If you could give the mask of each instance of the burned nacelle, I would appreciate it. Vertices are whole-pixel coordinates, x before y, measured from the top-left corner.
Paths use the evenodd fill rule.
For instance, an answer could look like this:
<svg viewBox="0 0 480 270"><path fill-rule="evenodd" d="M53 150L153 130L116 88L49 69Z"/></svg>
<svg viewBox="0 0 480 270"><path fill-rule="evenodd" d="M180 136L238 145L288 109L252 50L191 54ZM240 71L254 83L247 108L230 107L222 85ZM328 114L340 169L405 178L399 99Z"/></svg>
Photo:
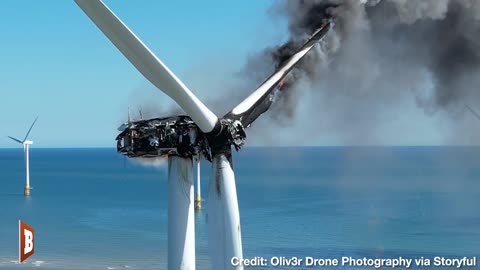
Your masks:
<svg viewBox="0 0 480 270"><path fill-rule="evenodd" d="M246 136L243 126L240 121L228 119L222 119L217 133L207 135L201 131L189 116L180 115L176 116L163 118L156 118L147 120L129 121L118 128L121 132L117 137L117 152L130 157L158 157L172 155L176 155L184 157L190 157L200 155L209 161L212 161L212 148L218 150L226 145L233 145L237 152L245 142ZM214 144L210 145L208 136L214 136L216 140Z"/></svg>
<svg viewBox="0 0 480 270"><path fill-rule="evenodd" d="M156 157L170 155L176 155L184 157L192 156L202 154L206 159L211 160L211 154L207 139L190 117L182 115L178 116L163 118L157 118L146 120L142 120L125 123L119 128L122 132L117 137L117 151L120 153L129 157Z"/></svg>

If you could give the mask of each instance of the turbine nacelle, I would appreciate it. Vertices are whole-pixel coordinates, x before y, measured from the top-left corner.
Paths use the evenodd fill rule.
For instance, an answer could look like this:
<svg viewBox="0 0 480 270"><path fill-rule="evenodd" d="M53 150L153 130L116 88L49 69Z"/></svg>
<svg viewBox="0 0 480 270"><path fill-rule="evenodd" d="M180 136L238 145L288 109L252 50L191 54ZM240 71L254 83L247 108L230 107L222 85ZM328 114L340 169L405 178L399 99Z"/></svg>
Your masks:
<svg viewBox="0 0 480 270"><path fill-rule="evenodd" d="M23 148L25 152L25 149L27 149L27 147L30 147L28 146L33 144L33 141L28 140L23 142Z"/></svg>
<svg viewBox="0 0 480 270"><path fill-rule="evenodd" d="M222 150L228 150L232 143L238 151L244 143L246 138L246 133L240 121L229 119L220 119L220 127L216 133L204 133L193 121L189 116L180 115L170 117L149 119L129 122L122 125L122 131L117 137L117 151L120 153L129 157L155 157L173 155L177 155L183 157L193 157L201 154L207 160L212 161L212 153Z"/></svg>
<svg viewBox="0 0 480 270"><path fill-rule="evenodd" d="M181 115L169 117L135 121L124 124L123 130L117 137L117 151L120 153L129 157L155 157L173 155L177 155L183 157L190 157L201 153L208 159L210 156L207 139L205 135L189 116Z"/></svg>

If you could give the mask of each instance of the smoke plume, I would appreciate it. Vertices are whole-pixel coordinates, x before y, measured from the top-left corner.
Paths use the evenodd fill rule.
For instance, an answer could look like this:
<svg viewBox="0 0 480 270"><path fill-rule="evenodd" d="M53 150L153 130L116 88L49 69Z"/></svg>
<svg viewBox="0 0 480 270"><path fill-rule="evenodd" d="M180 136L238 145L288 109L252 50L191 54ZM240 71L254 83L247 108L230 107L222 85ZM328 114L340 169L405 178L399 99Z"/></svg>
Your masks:
<svg viewBox="0 0 480 270"><path fill-rule="evenodd" d="M160 169L166 169L168 165L168 159L164 157L148 158L137 157L135 158L129 159L132 161L136 164L142 165L148 167L152 167Z"/></svg>
<svg viewBox="0 0 480 270"><path fill-rule="evenodd" d="M279 127L292 127L302 130L296 140L333 133L345 144L374 144L383 140L385 135L377 131L386 128L392 133L408 133L405 128L414 128L416 119L400 120L404 115L421 113L424 118L438 119L436 123L450 127L445 130L445 143L461 144L474 142L472 132L479 134L480 130L471 127L476 119L464 109L466 104L476 105L480 100L480 95L476 88L480 81L480 1L464 0L424 0L420 1L402 0L311 0L277 2L272 9L273 13L288 22L289 40L284 44L263 50L249 60L242 75L258 84L299 47L318 26L324 17L335 16L335 24L333 28L316 48L288 76L286 85L278 91L275 102L270 111L259 119L252 128L253 132L263 136L264 142L281 137L278 133L269 135L265 132L272 128L272 122ZM397 124L403 120L406 124L395 130ZM468 114L469 121L464 120Z"/></svg>
<svg viewBox="0 0 480 270"><path fill-rule="evenodd" d="M299 64L286 78L286 83L277 91L271 109L256 120L248 131L247 144L274 145L325 144L329 145L426 144L480 144L480 123L470 111L465 109L466 104L480 113L480 92L476 90L480 82L480 1L468 0L298 0L275 2L268 14L275 21L288 24L288 38L285 43L260 50L247 59L245 66L239 72L225 71L225 64L212 64L209 58L210 69L225 73L214 78L205 75L205 63L195 70L197 84L187 82L197 94L204 90L199 96L217 115L222 116L247 96L284 61L296 51L319 26L325 17L335 17L333 27L320 43ZM137 109L141 108L144 119L184 113L172 101L154 90L134 92L127 106L131 106L133 119L140 119Z"/></svg>

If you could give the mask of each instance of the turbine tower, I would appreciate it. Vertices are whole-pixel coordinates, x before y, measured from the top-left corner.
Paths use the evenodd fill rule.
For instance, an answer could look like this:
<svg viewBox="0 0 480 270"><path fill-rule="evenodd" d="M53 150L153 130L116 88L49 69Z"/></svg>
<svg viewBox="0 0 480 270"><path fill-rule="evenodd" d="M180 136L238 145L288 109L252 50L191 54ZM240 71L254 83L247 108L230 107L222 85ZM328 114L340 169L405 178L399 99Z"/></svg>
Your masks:
<svg viewBox="0 0 480 270"><path fill-rule="evenodd" d="M33 141L27 140L30 133L32 129L38 118L38 116L37 116L31 125L25 136L23 140L20 140L16 138L9 136L8 137L14 141L19 143L23 145L25 162L25 176L26 176L25 180L24 195L26 196L30 196L31 191L30 182L29 161L29 145L33 144Z"/></svg>
<svg viewBox="0 0 480 270"><path fill-rule="evenodd" d="M202 199L201 194L201 189L200 182L201 184L200 177L200 155L199 155L194 158L196 165L196 186L195 205L195 209L197 210L201 210L202 208L201 203Z"/></svg>
<svg viewBox="0 0 480 270"><path fill-rule="evenodd" d="M207 224L209 248L212 268L216 270L235 269L243 269L243 266L233 266L231 262L232 257L243 258L240 218L235 179L232 160L232 145L237 151L244 144L246 137L245 128L249 127L259 116L268 110L273 101L273 97L281 82L292 68L322 39L331 27L331 18L324 18L318 28L304 44L278 67L276 71L261 84L257 89L230 112L219 118L196 97L193 93L123 22L100 0L74 0L77 4L105 35L136 68L146 79L171 98L186 112L187 116L180 116L175 120L171 120L180 128L187 121L193 121L198 130L197 137L206 138L200 146L204 158L212 162L212 175L209 184L207 211ZM168 269L174 270L183 269L195 269L195 241L193 216L193 154L176 149L177 153L168 151L168 180ZM134 141L142 130L135 130L135 136L127 136L129 128L134 128L137 124L133 123L117 137L117 148L130 157L142 155L152 157L163 151L155 147L162 144L171 146L171 140L160 139L179 130L169 129L166 136L165 132L170 122L162 122L172 118L155 118L150 126L158 127L160 136L149 134L145 135L149 150L143 149L136 153ZM182 144L183 135L179 134L168 138L178 138ZM148 125L148 120L143 120L138 125Z"/></svg>

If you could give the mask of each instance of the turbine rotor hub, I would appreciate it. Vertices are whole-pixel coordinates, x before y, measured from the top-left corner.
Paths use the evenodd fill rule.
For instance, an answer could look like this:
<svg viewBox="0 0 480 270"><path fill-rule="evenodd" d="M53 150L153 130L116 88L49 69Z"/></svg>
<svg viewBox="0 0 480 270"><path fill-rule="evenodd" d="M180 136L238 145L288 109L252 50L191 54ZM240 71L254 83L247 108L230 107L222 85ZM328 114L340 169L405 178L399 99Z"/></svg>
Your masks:
<svg viewBox="0 0 480 270"><path fill-rule="evenodd" d="M224 118L219 120L219 131L212 134L207 135L209 143L213 153L216 153L230 150L230 146L233 145L237 151L242 147L246 139L246 135L245 130L241 122L237 120L228 118Z"/></svg>

